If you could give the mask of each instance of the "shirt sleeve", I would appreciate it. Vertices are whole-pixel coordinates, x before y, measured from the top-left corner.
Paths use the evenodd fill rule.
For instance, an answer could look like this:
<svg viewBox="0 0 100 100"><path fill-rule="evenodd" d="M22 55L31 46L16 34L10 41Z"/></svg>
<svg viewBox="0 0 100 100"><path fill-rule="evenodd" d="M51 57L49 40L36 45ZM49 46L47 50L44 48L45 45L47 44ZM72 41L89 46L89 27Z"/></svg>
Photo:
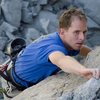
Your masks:
<svg viewBox="0 0 100 100"><path fill-rule="evenodd" d="M58 45L52 45L50 46L46 49L47 59L48 60L49 55L54 52L57 51L59 51L65 54L65 55L69 55L68 54L67 50L63 47Z"/></svg>

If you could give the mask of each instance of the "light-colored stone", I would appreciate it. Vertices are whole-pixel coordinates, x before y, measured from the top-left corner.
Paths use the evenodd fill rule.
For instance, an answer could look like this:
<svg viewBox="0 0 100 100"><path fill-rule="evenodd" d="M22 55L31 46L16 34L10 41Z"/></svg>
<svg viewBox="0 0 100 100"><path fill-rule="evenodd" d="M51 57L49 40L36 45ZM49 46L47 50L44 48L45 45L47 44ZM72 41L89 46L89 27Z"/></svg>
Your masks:
<svg viewBox="0 0 100 100"><path fill-rule="evenodd" d="M57 99L58 100L100 100L100 91L99 93L100 89L100 79L98 80L94 78L91 79L82 85L80 86L75 90L69 93L64 94L63 96Z"/></svg>
<svg viewBox="0 0 100 100"><path fill-rule="evenodd" d="M21 99L28 100L55 100L63 94L61 93L67 93L65 92L70 91L74 89L78 86L86 81L84 78L74 75L67 74L62 72L59 73L59 74L52 76L39 83L38 84L27 89L20 94L11 100L23 100ZM26 95L28 96L25 96Z"/></svg>

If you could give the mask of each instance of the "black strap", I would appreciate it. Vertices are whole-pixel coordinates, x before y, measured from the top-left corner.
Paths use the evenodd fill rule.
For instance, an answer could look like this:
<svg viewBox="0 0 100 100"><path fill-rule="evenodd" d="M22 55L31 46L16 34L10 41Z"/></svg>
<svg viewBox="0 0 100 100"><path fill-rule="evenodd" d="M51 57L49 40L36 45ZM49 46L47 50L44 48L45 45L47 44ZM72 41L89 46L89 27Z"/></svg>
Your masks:
<svg viewBox="0 0 100 100"><path fill-rule="evenodd" d="M9 77L5 75L1 70L0 73L0 74L5 80L10 81L11 81Z"/></svg>
<svg viewBox="0 0 100 100"><path fill-rule="evenodd" d="M0 75L7 81L9 82L14 86L20 91L24 90L26 88L21 86L20 86L14 82L8 73L7 74L6 76L2 71L0 71Z"/></svg>

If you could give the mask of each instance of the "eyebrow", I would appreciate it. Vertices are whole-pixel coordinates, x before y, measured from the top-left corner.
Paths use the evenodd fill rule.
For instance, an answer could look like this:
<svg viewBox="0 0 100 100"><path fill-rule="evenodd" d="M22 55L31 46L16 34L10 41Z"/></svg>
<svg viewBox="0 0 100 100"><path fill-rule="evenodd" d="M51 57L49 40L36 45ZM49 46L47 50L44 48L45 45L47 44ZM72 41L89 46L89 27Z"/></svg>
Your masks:
<svg viewBox="0 0 100 100"><path fill-rule="evenodd" d="M80 30L75 30L75 32L80 32ZM85 31L82 32L85 33L89 30L85 30Z"/></svg>
<svg viewBox="0 0 100 100"><path fill-rule="evenodd" d="M85 30L85 31L82 32L85 33L89 30Z"/></svg>

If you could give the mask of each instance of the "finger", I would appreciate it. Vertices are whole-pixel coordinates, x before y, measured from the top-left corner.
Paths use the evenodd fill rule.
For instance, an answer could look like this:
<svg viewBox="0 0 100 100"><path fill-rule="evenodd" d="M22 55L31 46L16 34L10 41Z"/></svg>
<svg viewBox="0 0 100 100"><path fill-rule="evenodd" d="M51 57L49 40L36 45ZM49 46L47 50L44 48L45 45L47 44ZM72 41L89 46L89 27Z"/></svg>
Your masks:
<svg viewBox="0 0 100 100"><path fill-rule="evenodd" d="M96 78L99 79L100 77L100 69L96 69Z"/></svg>
<svg viewBox="0 0 100 100"><path fill-rule="evenodd" d="M96 75L96 70L94 69L92 71L94 79Z"/></svg>
<svg viewBox="0 0 100 100"><path fill-rule="evenodd" d="M98 69L94 69L93 73L93 77L97 79L99 79L100 77L100 70Z"/></svg>

